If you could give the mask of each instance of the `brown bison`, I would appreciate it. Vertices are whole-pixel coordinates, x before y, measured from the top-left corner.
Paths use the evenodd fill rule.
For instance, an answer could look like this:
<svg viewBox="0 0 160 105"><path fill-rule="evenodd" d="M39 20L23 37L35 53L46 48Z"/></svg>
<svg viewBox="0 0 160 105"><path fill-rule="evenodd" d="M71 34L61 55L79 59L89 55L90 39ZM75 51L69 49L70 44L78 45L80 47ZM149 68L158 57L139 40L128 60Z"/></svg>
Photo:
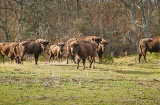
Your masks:
<svg viewBox="0 0 160 105"><path fill-rule="evenodd" d="M89 63L90 63L89 67L91 67L93 62L95 61L95 57L97 53L96 54L97 44L95 42L91 41L86 41L74 40L76 41L72 41L70 44L71 51L72 55L74 55L76 57L77 61L77 70L79 67L79 63L82 58L83 65L83 69L85 69L85 63L86 59L90 60Z"/></svg>
<svg viewBox="0 0 160 105"><path fill-rule="evenodd" d="M104 39L103 38L101 42L100 40L99 46L98 44L97 52L99 60L99 62L102 61L102 56L105 50L106 46L108 43L109 42Z"/></svg>
<svg viewBox="0 0 160 105"><path fill-rule="evenodd" d="M72 55L71 54L70 44L71 42L76 40L87 41L93 41L97 43L99 46L99 44L102 39L97 36L82 36L84 37L73 38L69 39L66 44L66 53L67 65L68 63L68 59L70 55L75 63L76 63L74 59L74 56Z"/></svg>
<svg viewBox="0 0 160 105"><path fill-rule="evenodd" d="M15 57L14 52L15 50L14 49L17 44L16 42L6 42L2 44L2 42L0 46L2 46L0 48L2 57L6 56L5 55L9 57L11 61L12 64L12 62ZM4 61L3 62L4 64Z"/></svg>
<svg viewBox="0 0 160 105"><path fill-rule="evenodd" d="M96 42L99 46L100 41L102 41L102 39L100 37L96 36L82 36L84 37L79 37L76 39L81 40L89 41L93 41Z"/></svg>
<svg viewBox="0 0 160 105"><path fill-rule="evenodd" d="M47 46L49 42L47 40L43 39L34 39L32 40L24 41L20 43L19 44L19 48L20 52L19 57L21 63L22 63L24 55L27 54L34 54L35 62L36 66L38 63L37 63L39 55L44 51L45 51Z"/></svg>
<svg viewBox="0 0 160 105"><path fill-rule="evenodd" d="M139 64L140 62L141 56L144 56L144 60L146 63L146 54L148 50L150 53L155 52L159 52L160 54L160 37L156 37L154 38L145 38L140 40L139 43Z"/></svg>
<svg viewBox="0 0 160 105"><path fill-rule="evenodd" d="M4 57L3 56L2 53L1 50L2 52L2 48L4 44L5 43L0 43L0 56ZM4 63L3 59L2 62Z"/></svg>
<svg viewBox="0 0 160 105"><path fill-rule="evenodd" d="M71 53L70 43L73 41L78 40L76 38L73 38L69 39L66 43L66 57L67 63L68 65L69 56L71 56L73 61L75 62L73 63L76 63L74 59L74 57Z"/></svg>
<svg viewBox="0 0 160 105"><path fill-rule="evenodd" d="M53 61L55 57L58 58L59 58L59 62L62 61L63 52L63 48L65 44L66 43L61 42L61 43L56 44L58 45L51 45L49 49L49 63L52 57L53 59Z"/></svg>

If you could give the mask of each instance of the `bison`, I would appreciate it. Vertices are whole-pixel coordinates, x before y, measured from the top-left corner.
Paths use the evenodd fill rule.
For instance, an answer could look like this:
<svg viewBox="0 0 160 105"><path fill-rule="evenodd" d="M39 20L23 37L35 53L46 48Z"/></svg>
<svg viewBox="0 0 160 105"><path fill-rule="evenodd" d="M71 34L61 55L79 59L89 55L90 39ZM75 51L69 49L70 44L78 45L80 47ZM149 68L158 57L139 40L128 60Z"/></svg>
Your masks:
<svg viewBox="0 0 160 105"><path fill-rule="evenodd" d="M109 42L104 39L103 38L101 42L100 40L99 46L98 44L97 52L99 60L99 62L102 61L102 56L105 50L106 46L108 43Z"/></svg>
<svg viewBox="0 0 160 105"><path fill-rule="evenodd" d="M1 50L2 52L2 48L4 44L5 43L0 43L0 56L4 57L3 56L2 53ZM4 63L3 59L2 62Z"/></svg>
<svg viewBox="0 0 160 105"><path fill-rule="evenodd" d="M148 50L150 53L155 52L159 52L160 54L160 37L156 37L154 38L145 38L140 40L139 43L139 64L140 62L141 56L144 56L144 61L147 62L146 59L146 54Z"/></svg>
<svg viewBox="0 0 160 105"><path fill-rule="evenodd" d="M62 61L63 49L63 48L65 44L66 43L61 42L61 43L56 44L58 45L51 45L49 49L49 63L52 57L53 59L53 61L55 57L59 58L59 62Z"/></svg>
<svg viewBox="0 0 160 105"><path fill-rule="evenodd" d="M85 69L85 63L86 59L90 60L89 63L90 63L89 67L91 67L93 62L95 61L95 57L97 53L96 54L97 44L95 42L91 41L87 41L75 40L76 41L72 41L70 44L71 51L72 55L74 55L76 57L77 61L77 70L79 67L79 63L82 58L83 65L83 69Z"/></svg>
<svg viewBox="0 0 160 105"><path fill-rule="evenodd" d="M66 60L68 65L69 56L71 56L74 62L75 63L76 63L74 59L74 57L71 53L70 43L73 41L78 40L76 38L73 38L69 39L66 43L66 49L65 47L66 53Z"/></svg>
<svg viewBox="0 0 160 105"><path fill-rule="evenodd" d="M99 44L102 39L100 37L96 36L82 36L84 37L73 38L69 39L66 44L66 53L67 65L68 63L68 59L70 55L75 63L76 63L74 59L74 56L72 55L71 54L70 44L71 42L76 40L87 41L93 41L97 43L98 46Z"/></svg>
<svg viewBox="0 0 160 105"><path fill-rule="evenodd" d="M35 62L36 66L38 63L37 63L39 55L44 51L45 51L47 46L49 42L47 40L43 39L32 39L34 40L30 40L24 41L20 43L19 44L20 53L19 56L20 62L23 63L22 60L23 62L23 58L25 54L34 54Z"/></svg>
<svg viewBox="0 0 160 105"><path fill-rule="evenodd" d="M15 57L14 52L15 50L14 49L17 44L16 42L3 42L5 43L1 43L0 47L1 45L0 50L2 52L0 52L3 58L5 55L9 57L11 62L12 64L12 62ZM4 64L4 61L3 62Z"/></svg>

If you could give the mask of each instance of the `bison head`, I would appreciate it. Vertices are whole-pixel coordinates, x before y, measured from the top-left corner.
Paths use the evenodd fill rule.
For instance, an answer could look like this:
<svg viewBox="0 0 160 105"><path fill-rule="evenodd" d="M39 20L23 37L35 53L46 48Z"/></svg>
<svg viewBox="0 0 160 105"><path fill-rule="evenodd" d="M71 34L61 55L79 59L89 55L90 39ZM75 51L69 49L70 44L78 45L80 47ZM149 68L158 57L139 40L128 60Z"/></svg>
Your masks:
<svg viewBox="0 0 160 105"><path fill-rule="evenodd" d="M102 39L96 36L92 37L92 40L96 42L98 45L102 40Z"/></svg>
<svg viewBox="0 0 160 105"><path fill-rule="evenodd" d="M75 41L74 41L70 43L71 52L74 56L75 52L75 51L77 47L79 44L77 40Z"/></svg>
<svg viewBox="0 0 160 105"><path fill-rule="evenodd" d="M43 39L37 39L36 42L40 43L42 50L45 51L47 46L49 42L47 40Z"/></svg>
<svg viewBox="0 0 160 105"><path fill-rule="evenodd" d="M61 55L63 51L63 47L65 46L65 43L63 42L61 42L56 45L59 46L60 50Z"/></svg>
<svg viewBox="0 0 160 105"><path fill-rule="evenodd" d="M109 42L103 39L102 40L99 45L100 45L100 48L101 46L103 53L105 50L106 46L108 43Z"/></svg>

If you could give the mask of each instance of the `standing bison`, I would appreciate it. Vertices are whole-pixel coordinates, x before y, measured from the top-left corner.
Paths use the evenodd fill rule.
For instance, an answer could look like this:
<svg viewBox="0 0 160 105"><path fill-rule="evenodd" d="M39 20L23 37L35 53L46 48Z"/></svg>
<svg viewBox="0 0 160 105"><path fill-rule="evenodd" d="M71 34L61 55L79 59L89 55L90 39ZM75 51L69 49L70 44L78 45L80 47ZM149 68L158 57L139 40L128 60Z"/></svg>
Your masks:
<svg viewBox="0 0 160 105"><path fill-rule="evenodd" d="M76 40L70 43L71 53L71 54L75 56L77 60L77 70L79 67L79 63L82 58L83 65L83 69L85 69L85 63L86 59L90 60L89 63L90 63L89 67L91 67L93 62L95 61L95 57L97 53L96 51L97 45L95 42L91 41L84 41Z"/></svg>
<svg viewBox="0 0 160 105"><path fill-rule="evenodd" d="M74 57L75 56L71 55L70 43L73 41L77 40L82 41L93 41L97 43L98 46L101 40L102 42L102 39L100 37L96 36L82 36L84 37L73 38L69 39L66 44L66 53L67 65L68 63L68 59L70 55L75 63Z"/></svg>
<svg viewBox="0 0 160 105"><path fill-rule="evenodd" d="M12 64L12 62L15 57L14 53L14 49L17 44L16 42L3 42L5 43L1 43L0 46L0 53L2 56L3 58L5 55L9 57L11 62ZM4 61L3 62L4 64Z"/></svg>
<svg viewBox="0 0 160 105"><path fill-rule="evenodd" d="M66 42L66 57L67 63L68 65L69 56L71 56L73 61L75 62L73 63L76 63L74 59L74 57L71 53L70 43L78 39L74 38L72 38L70 39Z"/></svg>
<svg viewBox="0 0 160 105"><path fill-rule="evenodd" d="M102 61L102 56L105 50L106 46L108 43L109 42L104 39L103 38L101 42L100 40L99 46L98 44L97 52L99 60L99 62Z"/></svg>
<svg viewBox="0 0 160 105"><path fill-rule="evenodd" d="M34 39L32 40L24 41L20 43L19 42L20 55L19 56L21 64L22 63L24 55L27 54L34 54L35 62L36 66L38 63L37 63L39 55L44 51L45 51L47 46L49 42L47 40L43 39Z"/></svg>
<svg viewBox="0 0 160 105"><path fill-rule="evenodd" d="M155 52L159 52L160 54L160 37L156 37L154 38L145 38L140 40L139 43L139 64L140 62L141 56L144 56L144 60L146 63L146 54L148 50L150 53Z"/></svg>
<svg viewBox="0 0 160 105"><path fill-rule="evenodd" d="M49 49L49 63L52 57L53 59L53 61L55 57L59 59L59 62L62 61L63 52L63 48L65 44L66 43L61 42L61 43L56 44L58 45L51 45Z"/></svg>

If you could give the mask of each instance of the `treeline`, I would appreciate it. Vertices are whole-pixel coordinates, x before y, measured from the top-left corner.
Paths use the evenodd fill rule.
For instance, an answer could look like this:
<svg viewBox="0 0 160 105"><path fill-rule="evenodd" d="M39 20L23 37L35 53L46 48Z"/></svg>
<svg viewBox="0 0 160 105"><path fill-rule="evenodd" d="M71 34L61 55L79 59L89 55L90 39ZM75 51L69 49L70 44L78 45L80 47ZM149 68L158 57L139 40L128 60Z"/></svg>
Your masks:
<svg viewBox="0 0 160 105"><path fill-rule="evenodd" d="M90 35L95 35L103 38L109 41L107 48L106 53L114 55L119 55L127 51L131 54L133 54L137 52L138 41L142 38L147 37L154 37L160 34L160 0L0 0L0 42L9 41L14 41L18 42L29 39L36 38L44 38L49 40L50 44L55 43L61 41L65 41L72 37Z"/></svg>

